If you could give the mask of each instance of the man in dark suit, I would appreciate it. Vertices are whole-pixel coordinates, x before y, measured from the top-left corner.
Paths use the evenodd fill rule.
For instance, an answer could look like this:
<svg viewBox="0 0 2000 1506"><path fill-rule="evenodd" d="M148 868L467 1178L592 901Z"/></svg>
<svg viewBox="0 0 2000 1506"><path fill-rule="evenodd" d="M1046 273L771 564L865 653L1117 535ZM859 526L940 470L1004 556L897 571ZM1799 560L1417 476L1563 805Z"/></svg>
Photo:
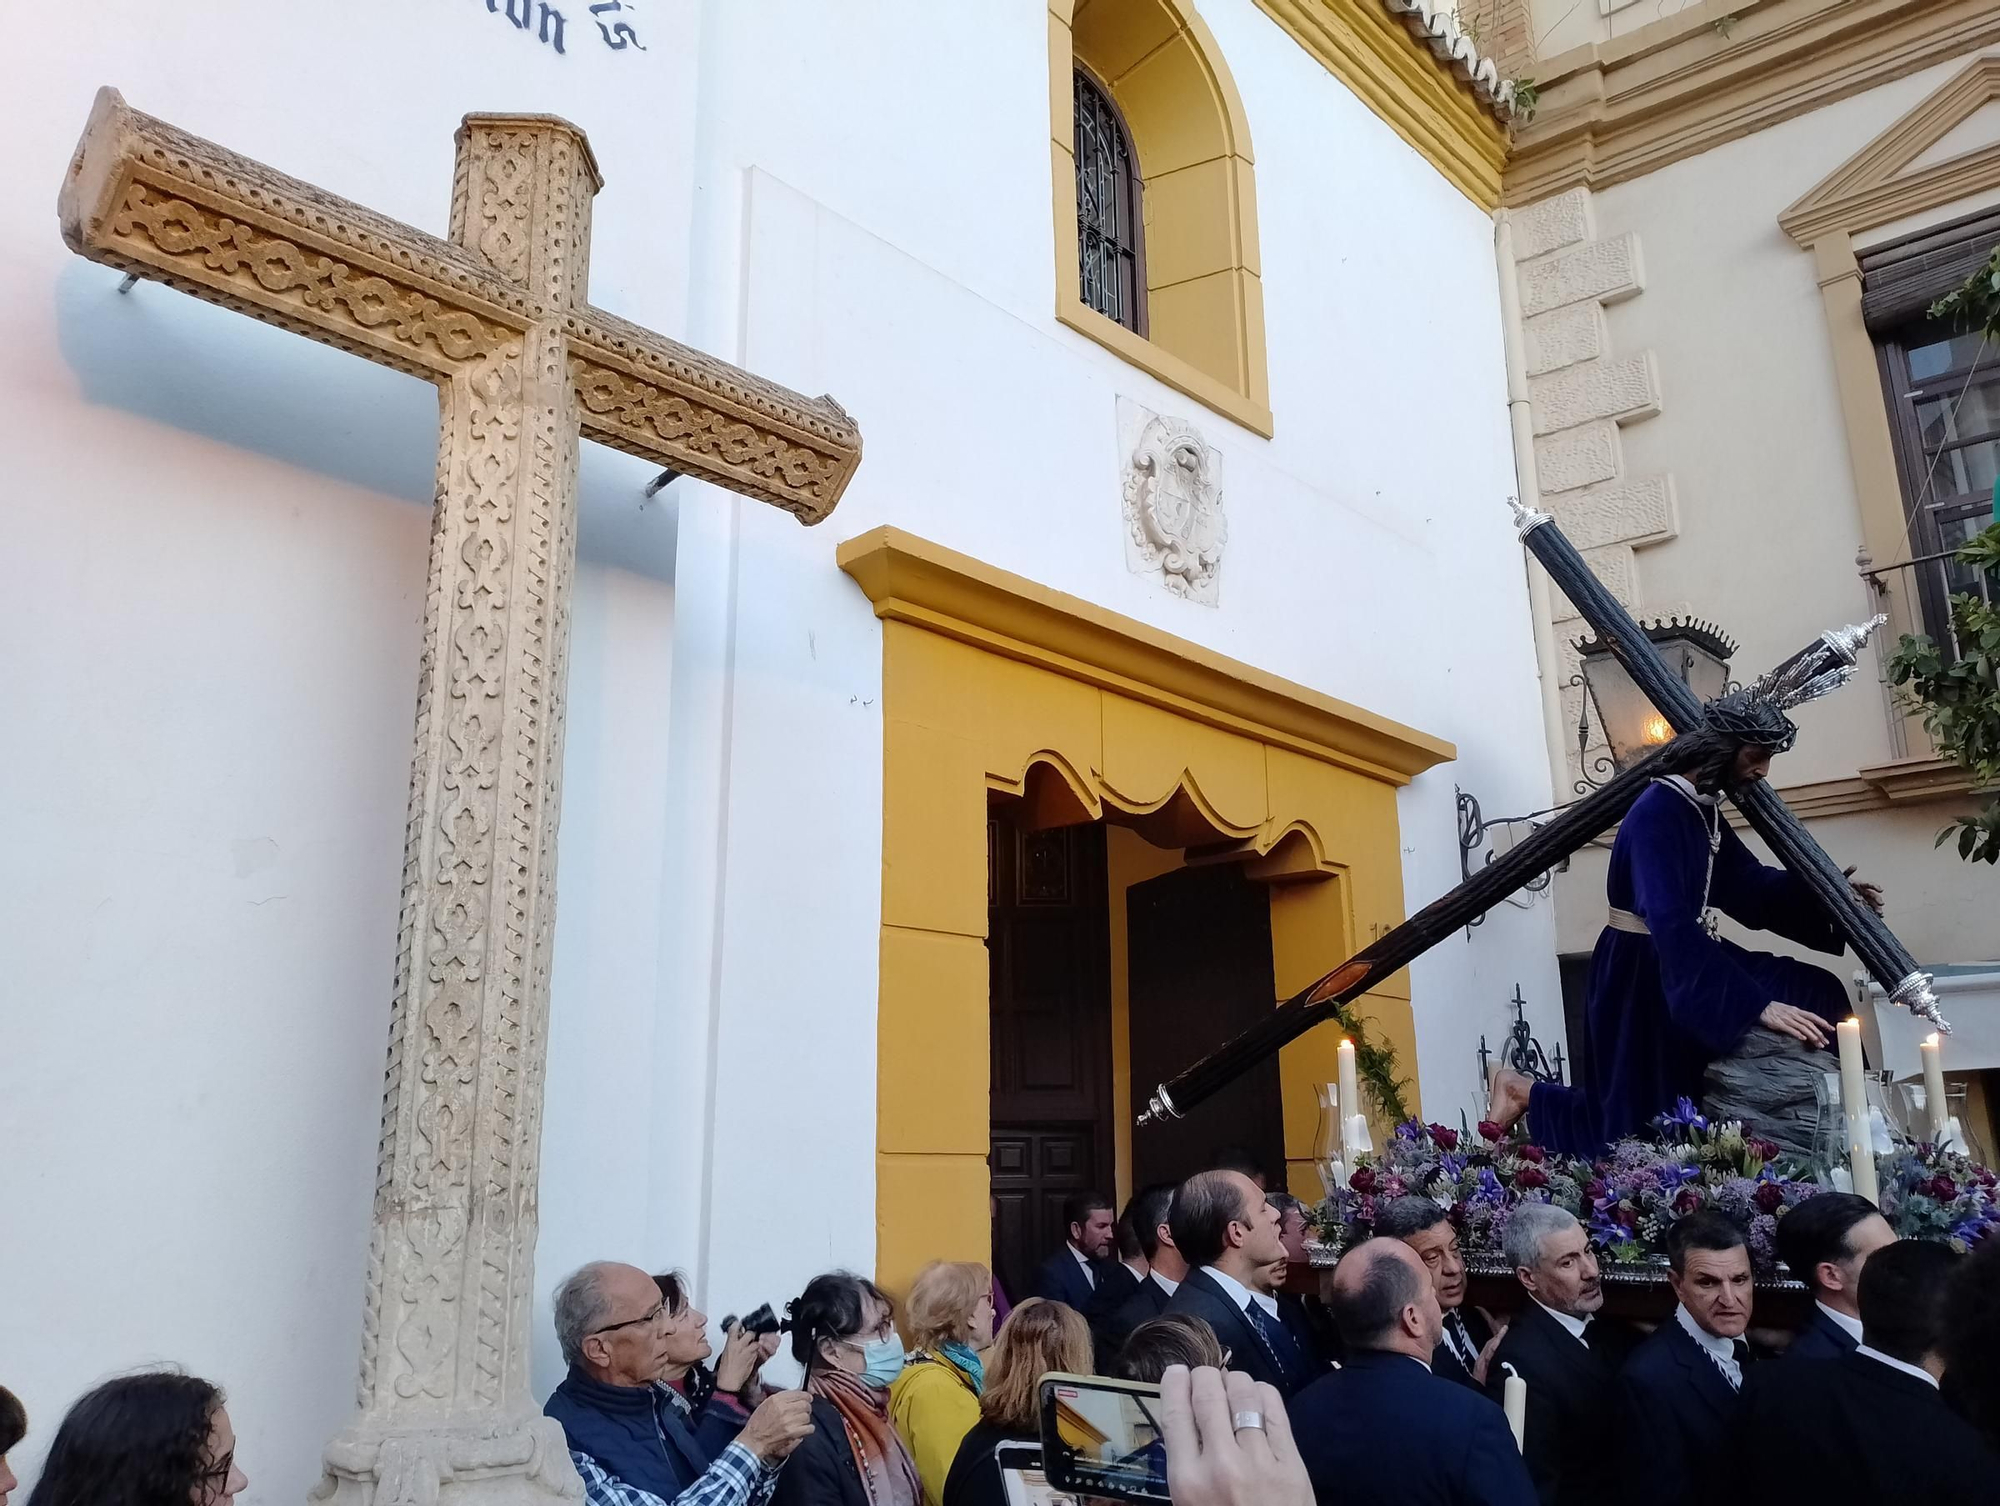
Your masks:
<svg viewBox="0 0 2000 1506"><path fill-rule="evenodd" d="M1168 1218L1174 1244L1191 1269L1167 1303L1167 1313L1187 1313L1206 1320L1230 1355L1230 1367L1274 1386L1283 1396L1291 1397L1326 1368L1313 1352L1310 1336L1294 1330L1285 1320L1275 1293L1285 1265L1279 1214L1256 1185L1239 1171L1211 1171L1192 1176L1177 1189Z"/></svg>
<svg viewBox="0 0 2000 1506"><path fill-rule="evenodd" d="M1046 1300L1063 1302L1081 1313L1088 1313L1113 1248L1115 1209L1110 1199L1097 1192L1082 1192L1065 1200L1063 1211L1067 1237L1064 1245L1045 1260L1035 1273L1032 1294Z"/></svg>
<svg viewBox="0 0 2000 1506"><path fill-rule="evenodd" d="M1604 1300L1599 1271L1583 1228L1571 1214L1551 1204L1524 1204L1516 1209L1506 1228L1504 1249L1527 1298L1490 1359L1487 1382L1489 1397L1501 1400L1507 1373L1519 1374L1528 1385L1523 1455L1543 1506L1598 1506L1622 1499L1623 1487L1609 1441L1613 1382L1634 1341L1630 1330L1597 1316Z"/></svg>
<svg viewBox="0 0 2000 1506"><path fill-rule="evenodd" d="M1288 1404L1289 1423L1319 1502L1344 1506L1535 1506L1535 1490L1501 1409L1485 1397L1432 1374L1428 1359L1441 1348L1442 1313L1431 1277L1421 1258L1400 1239L1377 1237L1344 1254L1328 1283L1329 1301L1348 1356L1343 1367L1312 1382Z"/></svg>
<svg viewBox="0 0 2000 1506"><path fill-rule="evenodd" d="M1739 1394L1751 1356L1745 1335L1753 1312L1753 1270L1743 1229L1722 1213L1706 1208L1679 1219L1668 1233L1669 1283L1678 1301L1675 1311L1631 1356L1618 1379L1617 1445L1627 1474L1624 1502L1668 1506L1728 1497L1733 1484L1726 1470L1727 1447L1741 1411Z"/></svg>
<svg viewBox="0 0 2000 1506"><path fill-rule="evenodd" d="M1739 1499L1778 1502L1811 1502L1815 1506L1869 1506L1888 1501L1946 1501L1990 1496L2000 1473L2000 1456L1975 1429L1947 1406L1939 1394L1948 1281L1959 1257L1939 1242L1909 1240L1886 1246L1868 1258L1858 1285L1864 1339L1853 1351L1829 1361L1792 1361L1756 1369L1747 1387L1737 1441Z"/></svg>
<svg viewBox="0 0 2000 1506"><path fill-rule="evenodd" d="M1102 1314L1092 1324L1098 1352L1100 1373L1111 1373L1107 1361L1117 1355L1131 1332L1141 1324L1163 1314L1172 1295L1188 1271L1172 1241L1167 1222L1174 1189L1172 1184L1160 1183L1148 1186L1135 1195L1126 1211L1149 1271L1115 1311Z"/></svg>
<svg viewBox="0 0 2000 1506"><path fill-rule="evenodd" d="M1430 1362L1434 1375L1476 1389L1484 1389L1491 1358L1506 1325L1494 1326L1480 1309L1466 1307L1466 1271L1456 1232L1443 1208L1430 1198L1414 1195L1391 1200L1377 1208L1376 1234L1401 1240L1416 1253L1431 1275L1443 1314L1443 1336Z"/></svg>
<svg viewBox="0 0 2000 1506"><path fill-rule="evenodd" d="M1320 1293L1315 1289L1309 1296L1282 1289L1278 1294L1281 1317L1291 1329L1307 1337L1315 1357L1327 1366L1337 1365L1343 1357L1341 1343ZM1311 1264L1306 1241L1310 1228L1308 1209L1302 1200L1287 1193L1267 1193L1267 1198L1280 1212L1280 1233L1285 1252L1285 1266L1277 1273L1281 1287L1293 1269Z"/></svg>
<svg viewBox="0 0 2000 1506"><path fill-rule="evenodd" d="M1871 1202L1855 1193L1820 1193L1786 1212L1777 1226L1777 1253L1793 1276L1810 1286L1816 1304L1810 1321L1784 1353L1787 1359L1830 1360L1851 1352L1861 1343L1862 1327L1857 1295L1861 1270L1872 1253L1896 1240L1896 1235Z"/></svg>

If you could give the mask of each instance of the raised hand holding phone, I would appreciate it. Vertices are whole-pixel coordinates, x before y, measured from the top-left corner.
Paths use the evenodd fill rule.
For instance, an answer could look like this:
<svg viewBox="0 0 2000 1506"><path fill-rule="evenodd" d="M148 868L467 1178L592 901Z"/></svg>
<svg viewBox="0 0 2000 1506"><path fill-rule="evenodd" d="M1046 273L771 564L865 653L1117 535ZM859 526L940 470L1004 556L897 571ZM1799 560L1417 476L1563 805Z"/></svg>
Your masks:
<svg viewBox="0 0 2000 1506"><path fill-rule="evenodd" d="M1172 1366L1161 1377L1161 1417L1169 1485L1175 1506L1313 1506L1313 1491L1290 1431L1283 1401L1275 1389L1237 1372Z"/></svg>

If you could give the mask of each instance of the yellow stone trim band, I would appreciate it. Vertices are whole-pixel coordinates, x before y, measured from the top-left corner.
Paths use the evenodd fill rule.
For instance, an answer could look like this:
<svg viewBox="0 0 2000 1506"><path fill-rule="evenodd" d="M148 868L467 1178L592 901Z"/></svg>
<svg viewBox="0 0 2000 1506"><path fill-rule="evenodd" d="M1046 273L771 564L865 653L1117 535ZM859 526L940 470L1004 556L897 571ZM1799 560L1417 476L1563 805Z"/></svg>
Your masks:
<svg viewBox="0 0 2000 1506"><path fill-rule="evenodd" d="M1401 785L1425 770L1457 756L1453 744L886 525L843 542L835 556L886 620L904 621L1191 718Z"/></svg>

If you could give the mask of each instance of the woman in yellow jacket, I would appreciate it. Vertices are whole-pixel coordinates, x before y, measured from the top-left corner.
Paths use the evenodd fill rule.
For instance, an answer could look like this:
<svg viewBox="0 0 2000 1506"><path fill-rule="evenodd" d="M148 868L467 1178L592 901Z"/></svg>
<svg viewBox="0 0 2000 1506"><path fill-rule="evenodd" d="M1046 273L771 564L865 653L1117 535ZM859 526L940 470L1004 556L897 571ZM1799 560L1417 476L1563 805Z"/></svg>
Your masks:
<svg viewBox="0 0 2000 1506"><path fill-rule="evenodd" d="M964 1437L979 1422L984 1353L993 1344L993 1277L986 1266L971 1262L933 1262L920 1272L913 1283L906 1308L906 1327L915 1351L891 1387L889 1416L916 1464L926 1506L941 1506L945 1481Z"/></svg>

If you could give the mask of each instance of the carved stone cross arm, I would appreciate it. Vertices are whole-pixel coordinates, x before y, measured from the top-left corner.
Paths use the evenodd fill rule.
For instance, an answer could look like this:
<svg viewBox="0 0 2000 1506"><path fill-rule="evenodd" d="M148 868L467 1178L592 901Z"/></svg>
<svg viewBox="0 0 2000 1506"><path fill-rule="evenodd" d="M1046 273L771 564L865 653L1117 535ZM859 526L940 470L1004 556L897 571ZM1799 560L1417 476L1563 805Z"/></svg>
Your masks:
<svg viewBox="0 0 2000 1506"><path fill-rule="evenodd" d="M526 1384L561 775L579 437L588 437L819 522L834 508L860 460L857 428L830 398L809 400L588 305L591 201L601 182L586 138L570 123L540 115L468 117L458 135L448 240L437 239L136 112L102 89L62 187L59 210L65 241L82 255L435 382L440 394L438 455L398 936L362 1329L358 1419L328 1445L318 1499L340 1506L511 1506L581 1497L560 1427L536 1410Z"/></svg>
<svg viewBox="0 0 2000 1506"><path fill-rule="evenodd" d="M433 381L492 358L538 331L559 341L583 436L791 511L807 524L829 515L860 461L859 429L831 397L810 399L592 307L586 301L592 197L601 183L587 142L578 129L550 116L471 116L461 128L448 240L438 239L131 109L114 88L101 89L60 195L63 239L79 254Z"/></svg>

